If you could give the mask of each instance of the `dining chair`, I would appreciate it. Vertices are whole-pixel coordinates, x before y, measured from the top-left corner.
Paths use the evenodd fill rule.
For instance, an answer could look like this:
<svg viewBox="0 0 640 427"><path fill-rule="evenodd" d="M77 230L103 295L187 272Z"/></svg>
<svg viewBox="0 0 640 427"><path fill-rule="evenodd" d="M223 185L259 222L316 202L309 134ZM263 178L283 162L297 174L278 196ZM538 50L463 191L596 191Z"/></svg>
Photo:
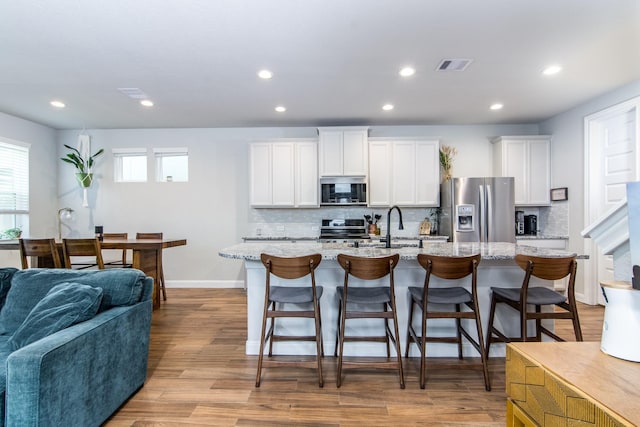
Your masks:
<svg viewBox="0 0 640 427"><path fill-rule="evenodd" d="M476 350L481 359L481 363L468 363L464 367L479 367L483 370L485 389L491 391L487 361L484 349L484 344L477 291L477 269L481 259L480 254L464 257L456 257L436 256L419 253L416 258L418 262L426 272L423 287L413 286L408 287L410 299L410 308L408 317L407 338L405 357L408 357L411 343L415 343L420 351L420 388L424 389L426 380L426 342L433 342L456 343L458 348L458 359L463 359L463 335ZM455 336L428 335L428 324L427 319L455 319L456 331ZM432 277L456 282L456 286L432 286ZM462 324L462 319L468 319L473 321L477 339ZM420 309L421 313L419 334L414 325L414 308ZM470 288L461 286L460 280L470 278ZM467 311L462 311L462 306L466 306ZM439 361L437 367L443 367Z"/></svg>
<svg viewBox="0 0 640 427"><path fill-rule="evenodd" d="M321 327L321 317L319 301L323 293L323 286L316 286L315 271L322 259L322 254L315 254L296 257L285 258L262 253L260 258L266 270L264 304L258 364L255 387L260 387L262 366L295 366L313 368L317 368L319 387L323 387L322 360L324 354ZM316 359L311 361L302 359L288 360L272 360L273 343L277 341L313 341L316 345ZM276 326L276 318L309 318L314 320L314 327L315 335L287 335L278 330ZM264 360L264 345L269 341L268 359ZM277 285L272 285L271 280L272 276L279 279ZM300 285L300 279L309 276L308 282ZM291 304L296 306L294 308L284 309Z"/></svg>
<svg viewBox="0 0 640 427"><path fill-rule="evenodd" d="M132 268L132 263L127 261L127 249L121 249L120 259L116 260L104 260L104 252L109 251L110 253L118 251L119 253L120 249L102 249L103 253L103 258L105 266L106 267ZM128 240L128 233L103 233L103 239L112 240Z"/></svg>
<svg viewBox="0 0 640 427"><path fill-rule="evenodd" d="M557 341L566 341L541 323L545 319L568 319L572 321L576 341L583 341L575 296L575 285L577 265L576 256L564 257L542 257L517 254L515 258L516 262L525 273L521 288L513 288L491 287L492 294L487 339L485 351L488 358L491 342L534 341L541 341L543 333ZM497 305L502 303L519 312L520 318L520 335L515 337L507 336L493 325ZM554 282L568 277L564 292L560 292L544 286L531 286L530 281L532 277ZM535 324L535 336L528 336L528 323L532 319ZM541 311L544 306L550 307L545 311Z"/></svg>
<svg viewBox="0 0 640 427"><path fill-rule="evenodd" d="M405 388L402 360L399 340L393 272L399 261L399 254L375 258L353 256L339 253L336 259L344 271L344 279L343 286L336 287L336 293L338 300L338 309L336 343L334 355L338 357L337 374L337 387L341 387L343 367L352 368L373 368L394 369L398 371L401 390ZM344 342L364 342L362 341L381 342L386 344L387 356L385 361L375 360L381 358L352 359L344 361ZM346 321L353 319L384 319L384 335L345 335ZM391 359L390 342L394 342L395 360ZM379 286L381 279L388 280L388 285ZM353 278L360 279L358 284L353 283ZM393 330L389 324L389 320L393 321Z"/></svg>
<svg viewBox="0 0 640 427"><path fill-rule="evenodd" d="M84 269L93 268L104 269L105 267L102 256L100 242L98 238L65 238L63 241L63 251L65 263L65 267L69 269ZM72 262L72 258L81 257L81 262ZM87 258L92 258L91 262L87 262Z"/></svg>
<svg viewBox="0 0 640 427"><path fill-rule="evenodd" d="M162 261L162 252L161 250L157 252L157 262L159 274L158 280L160 288L162 292L163 300L166 301L166 292L164 275ZM141 240L146 239L156 239L163 240L163 233L161 232L144 233L138 232L136 234L136 238Z"/></svg>
<svg viewBox="0 0 640 427"><path fill-rule="evenodd" d="M23 270L30 267L28 259L30 257L39 257L39 267L43 267L40 264L41 260L55 268L62 268L60 257L56 246L55 239L52 238L38 239L20 238L19 241L21 261Z"/></svg>

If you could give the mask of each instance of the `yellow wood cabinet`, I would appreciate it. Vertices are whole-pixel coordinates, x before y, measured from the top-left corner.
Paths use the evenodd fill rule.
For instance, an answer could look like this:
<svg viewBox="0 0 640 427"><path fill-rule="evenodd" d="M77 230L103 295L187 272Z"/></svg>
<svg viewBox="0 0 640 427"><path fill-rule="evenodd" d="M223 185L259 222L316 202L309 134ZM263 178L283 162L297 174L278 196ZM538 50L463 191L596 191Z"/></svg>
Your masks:
<svg viewBox="0 0 640 427"><path fill-rule="evenodd" d="M507 346L506 363L507 426L586 426L611 427L640 425L640 364L615 358L600 351L600 342L529 342L525 343L512 343Z"/></svg>

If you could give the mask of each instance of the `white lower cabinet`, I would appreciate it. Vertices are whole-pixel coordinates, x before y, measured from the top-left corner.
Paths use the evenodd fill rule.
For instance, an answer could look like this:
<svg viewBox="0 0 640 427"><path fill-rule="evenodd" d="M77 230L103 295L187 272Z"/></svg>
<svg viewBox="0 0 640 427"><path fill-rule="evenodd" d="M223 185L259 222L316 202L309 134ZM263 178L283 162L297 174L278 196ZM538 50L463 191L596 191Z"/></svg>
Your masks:
<svg viewBox="0 0 640 427"><path fill-rule="evenodd" d="M439 142L434 140L372 140L369 144L369 206L393 206L391 205L430 207L439 206L439 185L440 181L439 158Z"/></svg>
<svg viewBox="0 0 640 427"><path fill-rule="evenodd" d="M313 142L277 142L258 142L250 144L250 203L252 207L278 208L295 207L318 207L318 181L317 158L317 144Z"/></svg>

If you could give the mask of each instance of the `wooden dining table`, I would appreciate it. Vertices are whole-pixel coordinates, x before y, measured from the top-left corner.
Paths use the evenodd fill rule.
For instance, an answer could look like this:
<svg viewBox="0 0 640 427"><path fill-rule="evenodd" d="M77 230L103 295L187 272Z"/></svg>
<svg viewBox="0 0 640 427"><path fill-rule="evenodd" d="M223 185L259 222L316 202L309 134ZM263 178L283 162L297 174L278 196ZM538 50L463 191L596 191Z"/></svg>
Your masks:
<svg viewBox="0 0 640 427"><path fill-rule="evenodd" d="M161 272L161 255L163 250L169 248L187 245L186 239L176 239L165 238L161 239L130 239L126 240L108 239L101 240L101 249L129 249L133 251L132 267L140 270L154 279L154 285L153 306L156 310L160 305L160 286L157 285ZM19 250L19 244L18 240L0 242L0 250ZM37 257L33 265L36 267L52 267L53 263L50 257ZM62 257L62 242L57 241L56 245Z"/></svg>

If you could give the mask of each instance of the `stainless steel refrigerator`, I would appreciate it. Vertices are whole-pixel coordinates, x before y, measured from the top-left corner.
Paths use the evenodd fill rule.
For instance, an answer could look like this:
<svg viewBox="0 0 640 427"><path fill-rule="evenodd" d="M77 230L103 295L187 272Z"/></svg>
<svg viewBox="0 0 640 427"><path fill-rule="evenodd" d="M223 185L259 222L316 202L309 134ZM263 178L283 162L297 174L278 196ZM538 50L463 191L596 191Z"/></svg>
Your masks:
<svg viewBox="0 0 640 427"><path fill-rule="evenodd" d="M453 178L446 182L441 184L441 197L440 234L449 236L449 240L455 242L515 242L514 177L483 177L481 178Z"/></svg>

